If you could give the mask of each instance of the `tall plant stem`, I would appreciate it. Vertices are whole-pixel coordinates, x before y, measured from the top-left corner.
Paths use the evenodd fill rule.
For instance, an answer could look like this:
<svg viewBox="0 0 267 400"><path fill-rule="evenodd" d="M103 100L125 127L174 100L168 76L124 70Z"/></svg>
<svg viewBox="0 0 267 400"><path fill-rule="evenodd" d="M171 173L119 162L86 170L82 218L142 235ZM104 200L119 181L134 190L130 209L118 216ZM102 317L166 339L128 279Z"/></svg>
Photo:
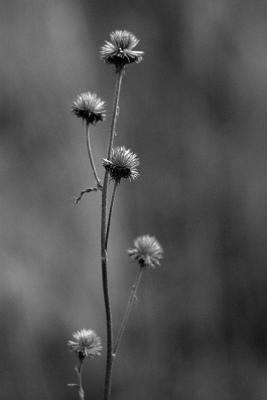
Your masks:
<svg viewBox="0 0 267 400"><path fill-rule="evenodd" d="M86 141L88 154L90 162L93 172L97 185L97 187L101 188L102 187L101 182L97 174L97 170L96 169L94 160L92 151L90 135L89 123L86 123Z"/></svg>
<svg viewBox="0 0 267 400"><path fill-rule="evenodd" d="M107 226L106 237L106 249L107 247L108 241L110 229L111 221L111 217L113 209L114 202L115 198L116 190L118 185L118 181L116 180L115 179L114 183L112 195L111 200L109 213Z"/></svg>
<svg viewBox="0 0 267 400"><path fill-rule="evenodd" d="M105 307L106 317L107 341L106 371L105 374L104 400L109 400L111 391L112 366L113 360L113 338L112 315L109 294L108 285L107 262L107 248L108 242L106 239L106 209L107 199L108 177L108 171L105 172L102 194L101 224L101 254L102 276L102 283ZM123 73L123 67L117 74L114 96L113 111L110 135L107 156L108 160L110 157L114 139L116 123L118 115L118 108L121 84Z"/></svg>
<svg viewBox="0 0 267 400"><path fill-rule="evenodd" d="M137 290L141 281L142 275L145 268L144 266L140 266L135 280L131 290L127 306L119 329L113 349L113 356L115 357L117 354L118 349L121 342L121 340L127 326L127 325L131 311L135 302Z"/></svg>

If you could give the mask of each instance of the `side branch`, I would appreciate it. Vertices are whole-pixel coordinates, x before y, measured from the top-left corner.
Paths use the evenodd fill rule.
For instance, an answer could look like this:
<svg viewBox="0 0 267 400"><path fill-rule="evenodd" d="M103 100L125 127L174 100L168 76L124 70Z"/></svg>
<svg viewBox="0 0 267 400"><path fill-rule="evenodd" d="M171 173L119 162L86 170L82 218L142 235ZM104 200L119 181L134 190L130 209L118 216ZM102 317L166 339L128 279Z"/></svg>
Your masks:
<svg viewBox="0 0 267 400"><path fill-rule="evenodd" d="M101 188L97 186L98 187L87 188L82 190L78 196L74 198L75 205L76 204L78 204L81 200L84 195L84 194L99 191L97 190L101 190Z"/></svg>
<svg viewBox="0 0 267 400"><path fill-rule="evenodd" d="M90 162L93 172L94 176L96 181L97 187L102 188L101 182L98 176L96 168L92 151L90 136L90 134L89 123L86 123L86 141L88 154Z"/></svg>
<svg viewBox="0 0 267 400"><path fill-rule="evenodd" d="M107 248L108 242L110 229L111 221L111 219L113 208L115 198L116 190L118 185L118 181L115 180L113 190L112 196L111 200L109 213L107 226L106 239L106 250Z"/></svg>

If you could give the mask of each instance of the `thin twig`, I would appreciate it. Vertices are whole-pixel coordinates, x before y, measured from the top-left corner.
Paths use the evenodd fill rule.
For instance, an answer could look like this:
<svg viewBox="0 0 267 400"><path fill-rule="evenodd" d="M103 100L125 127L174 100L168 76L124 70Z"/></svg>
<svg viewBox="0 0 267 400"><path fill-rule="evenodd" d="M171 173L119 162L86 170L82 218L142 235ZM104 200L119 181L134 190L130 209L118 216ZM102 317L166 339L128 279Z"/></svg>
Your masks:
<svg viewBox="0 0 267 400"><path fill-rule="evenodd" d="M99 190L102 190L98 187L91 187L93 188L88 188L84 189L80 192L79 196L75 197L74 200L75 204L78 204L81 200L84 194L89 193L94 191L95 192Z"/></svg>
<svg viewBox="0 0 267 400"><path fill-rule="evenodd" d="M102 185L97 173L97 171L95 165L91 144L90 135L89 123L86 123L86 139L87 149L89 157L90 162L93 172L97 185L97 187L102 188Z"/></svg>
<svg viewBox="0 0 267 400"><path fill-rule="evenodd" d="M113 350L113 356L115 357L117 354L118 349L121 342L121 340L127 326L128 320L132 309L136 299L136 295L138 288L139 284L140 284L143 272L145 267L141 266L140 266L135 280L131 290L127 306L120 326L114 345Z"/></svg>
<svg viewBox="0 0 267 400"><path fill-rule="evenodd" d="M113 107L113 115L111 127L111 132L108 149L107 155L107 159L111 158L110 157L113 145L114 137L116 134L115 128L117 120L119 113L119 101L121 86L121 84L124 72L124 68L121 68L121 69L117 74L116 84L115 91Z"/></svg>
<svg viewBox="0 0 267 400"><path fill-rule="evenodd" d="M111 217L114 203L115 195L118 184L118 181L116 180L115 179L114 183L112 195L110 206L108 220L107 226L106 239L106 249L107 247L108 242L110 227L111 221Z"/></svg>

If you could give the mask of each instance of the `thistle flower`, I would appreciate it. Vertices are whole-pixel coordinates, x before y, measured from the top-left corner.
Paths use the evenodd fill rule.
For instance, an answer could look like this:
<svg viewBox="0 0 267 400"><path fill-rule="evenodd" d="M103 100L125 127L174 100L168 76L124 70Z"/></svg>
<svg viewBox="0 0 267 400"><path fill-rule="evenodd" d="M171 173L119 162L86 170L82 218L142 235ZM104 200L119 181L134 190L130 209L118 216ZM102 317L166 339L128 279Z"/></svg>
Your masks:
<svg viewBox="0 0 267 400"><path fill-rule="evenodd" d="M142 61L143 56L144 52L140 51L133 50L140 41L131 33L125 30L118 30L110 33L110 41L106 41L100 52L102 59L107 63L113 64L117 67L117 71L121 69L124 65L132 63L138 63Z"/></svg>
<svg viewBox="0 0 267 400"><path fill-rule="evenodd" d="M156 238L148 235L144 235L137 238L134 242L134 248L128 250L128 254L132 259L137 261L141 267L150 267L154 268L160 265L160 261L163 256L163 250Z"/></svg>
<svg viewBox="0 0 267 400"><path fill-rule="evenodd" d="M72 104L72 111L78 118L82 118L84 120L89 124L95 124L99 121L104 120L106 115L104 106L105 102L98 98L95 93L85 92L87 93L82 93L77 96L74 100Z"/></svg>
<svg viewBox="0 0 267 400"><path fill-rule="evenodd" d="M131 181L137 178L139 174L136 168L140 163L138 158L136 154L132 153L128 148L128 150L123 146L114 148L112 151L110 160L104 159L103 164L104 168L108 171L112 179L113 179L119 183L122 178L127 179Z"/></svg>
<svg viewBox="0 0 267 400"><path fill-rule="evenodd" d="M81 360L87 357L92 358L97 355L101 355L102 346L100 337L92 330L82 329L73 333L73 337L76 341L68 340L67 344L71 352L75 352Z"/></svg>

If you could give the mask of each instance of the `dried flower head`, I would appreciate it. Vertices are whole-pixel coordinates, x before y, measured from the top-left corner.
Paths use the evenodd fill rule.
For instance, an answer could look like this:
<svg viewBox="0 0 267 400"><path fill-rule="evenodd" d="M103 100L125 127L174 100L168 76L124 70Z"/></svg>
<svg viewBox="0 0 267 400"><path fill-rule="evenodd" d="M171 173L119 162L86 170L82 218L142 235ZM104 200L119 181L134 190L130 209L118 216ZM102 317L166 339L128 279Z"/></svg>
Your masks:
<svg viewBox="0 0 267 400"><path fill-rule="evenodd" d="M110 177L118 182L123 178L131 181L137 178L139 174L136 168L140 163L138 158L136 154L132 153L128 148L128 150L123 146L113 149L111 155L110 160L104 159L103 161L103 165L110 175Z"/></svg>
<svg viewBox="0 0 267 400"><path fill-rule="evenodd" d="M113 64L117 67L117 71L121 69L124 65L132 63L138 63L142 61L143 56L144 52L140 51L133 50L140 41L131 33L125 30L118 30L110 33L110 41L106 41L100 52L102 59L107 63Z"/></svg>
<svg viewBox="0 0 267 400"><path fill-rule="evenodd" d="M101 355L102 346L100 337L92 330L82 329L73 333L74 341L69 340L67 344L71 352L75 352L81 360L82 358L88 357L92 358L97 355Z"/></svg>
<svg viewBox="0 0 267 400"><path fill-rule="evenodd" d="M156 238L148 235L144 235L137 238L134 242L134 248L128 250L128 254L132 259L137 261L141 267L150 267L154 268L160 265L160 261L163 256L163 250Z"/></svg>
<svg viewBox="0 0 267 400"><path fill-rule="evenodd" d="M85 92L87 93L82 93L77 96L74 100L72 104L72 111L78 118L82 118L84 120L89 124L95 124L99 121L104 120L106 115L104 106L105 102L98 98L95 93Z"/></svg>

